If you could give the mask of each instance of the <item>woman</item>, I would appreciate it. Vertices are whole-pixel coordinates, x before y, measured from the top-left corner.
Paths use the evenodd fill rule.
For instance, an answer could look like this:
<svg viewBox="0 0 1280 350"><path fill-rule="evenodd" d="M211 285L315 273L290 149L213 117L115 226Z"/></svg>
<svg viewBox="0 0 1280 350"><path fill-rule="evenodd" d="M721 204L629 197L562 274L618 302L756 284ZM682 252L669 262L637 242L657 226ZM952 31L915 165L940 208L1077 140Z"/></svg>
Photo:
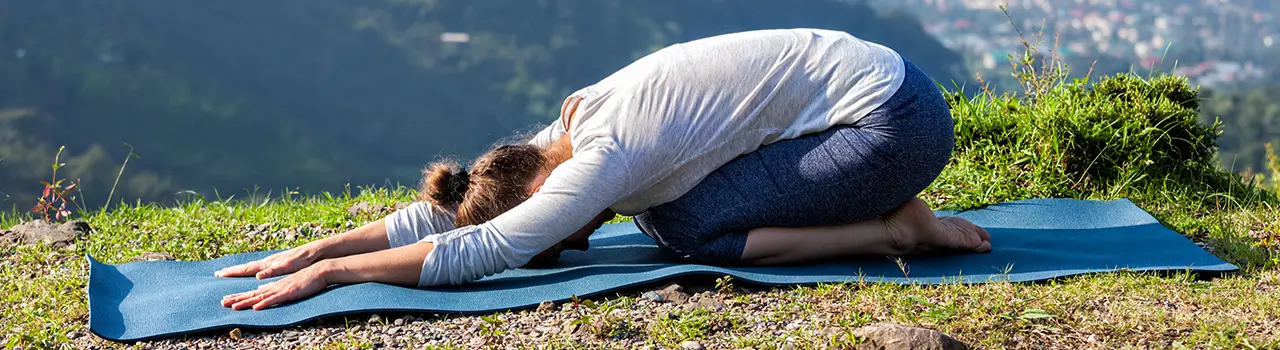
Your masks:
<svg viewBox="0 0 1280 350"><path fill-rule="evenodd" d="M374 281L411 287L466 283L507 269L556 258L565 249L587 249L587 236L616 213L634 216L637 226L661 246L690 262L720 265L785 264L862 255L906 255L928 251L985 252L991 250L988 232L959 217L937 218L916 195L934 181L949 160L955 140L949 107L930 78L892 49L841 32L817 29L739 31L659 49L566 99L559 119L525 143L499 146L478 159L470 171L460 171L454 163L437 163L426 169L421 202L361 228L218 272L218 276L289 276L247 292L226 296L223 306L259 309L312 295L330 285Z"/></svg>

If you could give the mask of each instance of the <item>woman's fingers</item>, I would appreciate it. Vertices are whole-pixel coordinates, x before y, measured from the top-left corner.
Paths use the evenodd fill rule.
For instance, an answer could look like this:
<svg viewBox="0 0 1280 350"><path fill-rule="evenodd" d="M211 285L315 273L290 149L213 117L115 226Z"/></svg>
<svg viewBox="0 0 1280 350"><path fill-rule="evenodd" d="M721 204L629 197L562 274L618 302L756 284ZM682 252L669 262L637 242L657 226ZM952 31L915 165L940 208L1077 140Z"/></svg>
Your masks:
<svg viewBox="0 0 1280 350"><path fill-rule="evenodd" d="M272 277L277 273L278 269L274 267L269 267L262 269L256 273L255 277L258 279L264 279Z"/></svg>
<svg viewBox="0 0 1280 350"><path fill-rule="evenodd" d="M256 310L261 310L282 302L288 301L291 291L287 290L289 286L283 286L274 282L261 285L254 290L225 296L222 301L222 305L237 310L252 308Z"/></svg>
<svg viewBox="0 0 1280 350"><path fill-rule="evenodd" d="M242 295L245 293L239 293L235 294L232 294L224 296L221 302L222 306L226 307L230 307L232 305L236 302L244 298Z"/></svg>
<svg viewBox="0 0 1280 350"><path fill-rule="evenodd" d="M253 305L253 310L261 310L275 305L289 300L285 297L292 297L289 295L293 293L283 292L279 292L273 291L270 296L264 298L260 300L260 301Z"/></svg>
<svg viewBox="0 0 1280 350"><path fill-rule="evenodd" d="M302 269L297 272L280 280L259 285L255 290L224 296L221 305L237 310L252 308L256 310L261 310L315 294L327 286L326 281L318 274L311 270ZM287 262L268 267L263 272L269 273L273 271L294 272L287 268L291 264Z"/></svg>
<svg viewBox="0 0 1280 350"><path fill-rule="evenodd" d="M234 310L241 310L245 308L250 307L267 297L274 294L274 290L267 288L261 288L258 290L253 291L251 296L242 299L233 303L230 307Z"/></svg>
<svg viewBox="0 0 1280 350"><path fill-rule="evenodd" d="M264 279L287 273L295 272L299 269L290 266L295 264L296 260L285 260L281 261L276 261L269 266L262 269L256 273L256 279Z"/></svg>
<svg viewBox="0 0 1280 350"><path fill-rule="evenodd" d="M243 300L252 295L253 291L249 292L245 292L233 294L225 296L222 300L222 305L225 307L229 307L242 300Z"/></svg>
<svg viewBox="0 0 1280 350"><path fill-rule="evenodd" d="M225 307L230 307L236 303L249 298L262 292L260 290L251 291L233 294L225 296L222 301L222 305Z"/></svg>
<svg viewBox="0 0 1280 350"><path fill-rule="evenodd" d="M260 260L225 268L214 273L216 277L240 277L253 276L259 279L264 279L295 272L312 263L301 256L301 253L295 249L275 254Z"/></svg>
<svg viewBox="0 0 1280 350"><path fill-rule="evenodd" d="M257 272L261 269L262 261L255 261L249 263L228 267L215 272L215 277L241 277L251 275Z"/></svg>

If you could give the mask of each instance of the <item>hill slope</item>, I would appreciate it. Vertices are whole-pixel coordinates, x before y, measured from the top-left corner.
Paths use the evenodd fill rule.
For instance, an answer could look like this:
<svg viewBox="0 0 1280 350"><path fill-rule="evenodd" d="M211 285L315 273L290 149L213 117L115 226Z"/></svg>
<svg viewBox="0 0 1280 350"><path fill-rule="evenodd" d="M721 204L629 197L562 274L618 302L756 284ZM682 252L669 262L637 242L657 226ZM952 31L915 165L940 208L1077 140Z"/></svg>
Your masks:
<svg viewBox="0 0 1280 350"><path fill-rule="evenodd" d="M142 156L130 159L113 199L170 202L179 190L193 190L210 197L298 187L305 191L340 190L346 183L416 182L420 166L440 155L473 156L498 139L554 119L563 96L664 45L722 33L762 28L819 27L846 30L902 51L943 82L955 80L961 58L925 33L910 14L878 13L857 2L818 0L783 2L763 0L641 1L601 0L503 1L411 0L271 2L245 0L181 2L154 0L117 2L49 1L0 1L0 101L0 175L0 207L30 208L59 146L66 145L64 174L79 179L89 206L103 205L130 150ZM444 32L468 33L469 43L442 42Z"/></svg>

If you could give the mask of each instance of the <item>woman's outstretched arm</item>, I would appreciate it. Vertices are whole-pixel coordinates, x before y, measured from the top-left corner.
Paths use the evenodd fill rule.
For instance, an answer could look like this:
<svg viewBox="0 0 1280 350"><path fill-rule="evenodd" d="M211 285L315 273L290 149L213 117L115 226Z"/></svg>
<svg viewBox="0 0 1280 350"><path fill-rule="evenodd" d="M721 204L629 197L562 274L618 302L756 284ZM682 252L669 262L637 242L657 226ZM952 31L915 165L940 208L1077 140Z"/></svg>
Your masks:
<svg viewBox="0 0 1280 350"><path fill-rule="evenodd" d="M239 265L228 267L215 272L216 277L238 277L255 276L258 280L296 272L322 260L385 249L390 246L383 218L376 221L337 235L314 241L274 254L262 259Z"/></svg>
<svg viewBox="0 0 1280 350"><path fill-rule="evenodd" d="M452 230L454 214L426 202L416 202L403 209L397 211L386 217L340 234L307 243L291 249L271 255L263 259L222 269L214 274L219 277L239 277L254 276L259 279L269 278L298 271L320 261L404 246L416 242L429 235Z"/></svg>

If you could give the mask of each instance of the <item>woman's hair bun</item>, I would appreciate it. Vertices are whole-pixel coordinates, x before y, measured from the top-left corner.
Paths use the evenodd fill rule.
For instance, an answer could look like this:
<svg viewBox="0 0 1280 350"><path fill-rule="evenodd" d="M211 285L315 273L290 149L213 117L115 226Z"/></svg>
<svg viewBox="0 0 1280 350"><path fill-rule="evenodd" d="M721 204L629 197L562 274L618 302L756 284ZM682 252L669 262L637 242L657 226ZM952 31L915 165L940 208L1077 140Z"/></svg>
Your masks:
<svg viewBox="0 0 1280 350"><path fill-rule="evenodd" d="M423 189L420 193L435 205L450 208L455 208L461 203L469 186L469 173L455 162L451 161L442 161L431 164L424 171Z"/></svg>

